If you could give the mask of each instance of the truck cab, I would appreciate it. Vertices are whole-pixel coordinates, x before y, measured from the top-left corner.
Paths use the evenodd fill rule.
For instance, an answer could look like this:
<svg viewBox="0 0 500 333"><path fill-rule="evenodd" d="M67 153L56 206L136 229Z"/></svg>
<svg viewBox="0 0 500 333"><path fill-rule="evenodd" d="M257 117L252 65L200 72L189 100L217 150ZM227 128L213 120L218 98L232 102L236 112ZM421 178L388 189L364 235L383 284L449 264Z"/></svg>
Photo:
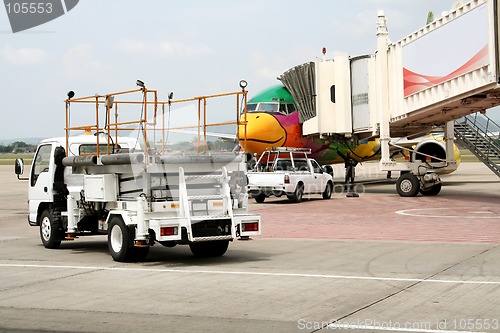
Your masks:
<svg viewBox="0 0 500 333"><path fill-rule="evenodd" d="M42 213L46 210L53 209L57 210L66 208L66 203L64 197L68 191L65 179L71 172L71 168L67 168L63 165L62 160L66 156L65 141L64 137L45 139L40 142L35 153L29 175L27 179L29 184L28 195L29 214L28 221L30 225L35 226L40 225ZM69 142L68 156L79 156L83 159L88 158L97 152L98 140L95 135L87 134L69 137ZM133 150L137 147L136 140L132 138L124 137L119 139L119 143L110 149L117 152ZM16 172L19 176L24 173L24 161L21 159L16 159ZM108 149L106 144L100 143L99 150L103 152ZM105 141L101 138L101 142Z"/></svg>

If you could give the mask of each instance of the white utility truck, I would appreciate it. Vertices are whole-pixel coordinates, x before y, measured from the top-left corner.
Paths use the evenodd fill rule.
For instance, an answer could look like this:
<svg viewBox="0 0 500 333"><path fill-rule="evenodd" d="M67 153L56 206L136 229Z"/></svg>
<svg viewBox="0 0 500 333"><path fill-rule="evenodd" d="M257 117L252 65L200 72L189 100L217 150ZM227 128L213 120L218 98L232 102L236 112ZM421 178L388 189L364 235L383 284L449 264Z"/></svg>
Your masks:
<svg viewBox="0 0 500 333"><path fill-rule="evenodd" d="M253 169L247 173L248 179L248 190L250 195L259 203L264 202L266 197L273 195L279 197L286 194L289 200L297 203L301 202L304 194L321 194L324 199L330 199L333 191L333 169L329 166L321 167L316 160L309 158L307 154L311 152L308 148L300 148L277 147L270 150L265 151L259 158Z"/></svg>
<svg viewBox="0 0 500 333"><path fill-rule="evenodd" d="M198 115L205 114L193 128L198 134L196 142L191 143L193 152L169 152L165 138L172 129L164 126L172 104L185 101L173 101L170 94L168 102L158 102L156 90L149 90L139 83L140 89L123 92L77 98L70 92L66 101L66 137L42 140L37 149L29 176L29 224L40 228L41 241L46 248L58 248L63 241L85 236L107 234L108 248L115 261L140 261L145 259L151 246L157 242L169 248L181 243L188 245L195 256L204 257L221 256L226 252L229 242L237 238L246 239L251 236L260 234L260 216L248 213L248 195L246 191L246 166L245 155L237 149L223 152L208 152L209 141L199 133L206 133L207 98L236 96L238 110L240 98L246 100L246 91L225 94L199 97L189 100L198 104ZM80 106L91 105L96 122L89 126L71 126L70 119L76 104ZM118 116L118 109L125 110L127 106L140 110L140 119L132 121ZM16 163L16 175L23 175L24 165L20 158ZM135 94L135 101L117 100L128 94ZM86 134L69 135L77 130ZM153 120L147 120L148 113ZM118 133L132 133L127 136Z"/></svg>

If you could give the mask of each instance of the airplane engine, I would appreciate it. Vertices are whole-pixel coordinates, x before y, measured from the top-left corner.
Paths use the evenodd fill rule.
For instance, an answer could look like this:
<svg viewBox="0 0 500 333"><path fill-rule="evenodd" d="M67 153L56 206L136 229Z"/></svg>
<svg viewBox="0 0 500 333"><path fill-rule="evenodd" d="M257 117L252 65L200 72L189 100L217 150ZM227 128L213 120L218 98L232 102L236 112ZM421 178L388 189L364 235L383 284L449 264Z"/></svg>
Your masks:
<svg viewBox="0 0 500 333"><path fill-rule="evenodd" d="M420 153L432 156L431 159L431 162L439 162L438 158L439 159L446 160L446 146L444 140L441 138L428 138L421 141L415 146L414 150ZM419 154L413 152L411 158L412 161L419 161L426 162L427 156ZM454 155L458 165L460 163L461 155L458 147L454 144ZM432 157L437 157L433 159Z"/></svg>
<svg viewBox="0 0 500 333"><path fill-rule="evenodd" d="M432 139L427 139L420 142L415 146L414 150L420 153L428 155L442 159L446 159L446 150L444 142ZM415 161L419 160L425 163L427 156L418 154L413 151L411 161ZM438 159L431 158L431 162L439 162Z"/></svg>

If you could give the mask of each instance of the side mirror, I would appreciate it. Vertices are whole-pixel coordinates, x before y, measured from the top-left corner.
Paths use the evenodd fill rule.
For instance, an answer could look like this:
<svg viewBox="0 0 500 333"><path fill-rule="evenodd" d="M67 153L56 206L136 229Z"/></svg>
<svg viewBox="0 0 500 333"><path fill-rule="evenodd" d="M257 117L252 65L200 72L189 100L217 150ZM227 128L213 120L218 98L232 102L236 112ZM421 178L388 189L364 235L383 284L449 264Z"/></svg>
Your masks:
<svg viewBox="0 0 500 333"><path fill-rule="evenodd" d="M15 161L15 174L19 176L23 174L24 172L24 162L22 158L17 158Z"/></svg>
<svg viewBox="0 0 500 333"><path fill-rule="evenodd" d="M29 178L21 178L20 175L22 175L24 172L24 162L22 158L17 158L15 161L15 173L17 176L18 180L29 180Z"/></svg>

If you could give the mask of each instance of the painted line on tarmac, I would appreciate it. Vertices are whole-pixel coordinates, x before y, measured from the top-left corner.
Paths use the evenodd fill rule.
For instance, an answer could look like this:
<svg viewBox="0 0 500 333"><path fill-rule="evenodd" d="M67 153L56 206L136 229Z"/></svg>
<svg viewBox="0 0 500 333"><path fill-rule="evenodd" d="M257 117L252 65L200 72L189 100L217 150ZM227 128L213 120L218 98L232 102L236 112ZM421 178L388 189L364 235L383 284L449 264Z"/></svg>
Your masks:
<svg viewBox="0 0 500 333"><path fill-rule="evenodd" d="M417 217L440 218L450 218L473 219L500 219L500 215L496 215L494 212L488 211L469 211L468 214L477 214L475 215L440 215L435 213L433 214L426 214L427 211L447 210L451 210L451 208L446 208L421 208L413 209L399 210L395 212L396 214ZM492 216L486 216L489 214L495 214Z"/></svg>
<svg viewBox="0 0 500 333"><path fill-rule="evenodd" d="M416 278L396 278L386 277L364 276L348 276L340 275L318 274L284 273L262 272L238 271L197 270L163 269L141 268L117 267L84 266L62 265L22 264L0 264L0 267L23 268L44 268L67 269L114 271L143 272L173 273L190 274L208 274L231 275L262 276L296 277L311 278L339 279L352 280L366 280L381 281L404 282L422 282L452 284L488 285L500 285L500 281L483 281L461 280L418 279Z"/></svg>

